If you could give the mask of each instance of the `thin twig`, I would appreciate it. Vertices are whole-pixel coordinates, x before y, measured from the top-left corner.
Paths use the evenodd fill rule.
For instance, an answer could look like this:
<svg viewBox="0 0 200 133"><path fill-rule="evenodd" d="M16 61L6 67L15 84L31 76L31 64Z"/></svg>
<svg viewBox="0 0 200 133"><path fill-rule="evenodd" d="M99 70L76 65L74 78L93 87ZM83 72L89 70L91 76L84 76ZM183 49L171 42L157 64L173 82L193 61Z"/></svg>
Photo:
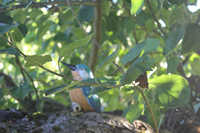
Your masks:
<svg viewBox="0 0 200 133"><path fill-rule="evenodd" d="M33 87L33 88L35 92L36 98L37 103L39 103L40 99L37 88L35 86L34 82L32 78L22 65L20 61L19 60L18 56L16 56L16 62L19 67L24 78L25 81L26 79L25 73L31 82Z"/></svg>
<svg viewBox="0 0 200 133"><path fill-rule="evenodd" d="M25 72L24 74L23 68L19 60L19 57L17 56L15 56L16 63L19 67L22 75L23 77L24 82L26 79Z"/></svg>
<svg viewBox="0 0 200 133"><path fill-rule="evenodd" d="M64 78L64 77L67 78L62 74L60 74L53 71L49 69L44 67L45 66L39 65L38 64L39 67L48 72L53 74ZM7 42L11 45L8 45L14 48L25 58L28 56L26 55L16 46L10 41L7 40ZM71 80L70 78L69 80Z"/></svg>
<svg viewBox="0 0 200 133"><path fill-rule="evenodd" d="M49 69L48 69L41 65L38 65L39 67L48 72L53 74L64 78L64 75L62 74L57 73Z"/></svg>
<svg viewBox="0 0 200 133"><path fill-rule="evenodd" d="M163 30L161 25L154 13L153 10L151 3L149 0L147 0L147 4L151 14L154 20L157 24L160 31L165 37L166 35L166 34ZM162 35L161 34L161 36L162 36Z"/></svg>
<svg viewBox="0 0 200 133"><path fill-rule="evenodd" d="M157 124L155 114L153 112L152 108L147 99L146 96L145 96L143 91L141 87L137 87L138 90L141 94L146 104L149 111L150 111L151 115L154 125L155 129L156 129L156 133L159 133L159 129Z"/></svg>
<svg viewBox="0 0 200 133"><path fill-rule="evenodd" d="M0 7L0 13L5 12L6 12L22 8L26 8L28 4L28 7L33 8L41 8L51 6L59 5L64 6L62 5L68 6L68 2L67 4L66 1L61 1L55 0L57 1L40 2L32 2L30 5L30 2L26 3L22 3L18 5L16 5L9 7ZM76 6L84 5L95 6L96 3L92 1L88 2L90 1L73 1L72 0L71 5Z"/></svg>

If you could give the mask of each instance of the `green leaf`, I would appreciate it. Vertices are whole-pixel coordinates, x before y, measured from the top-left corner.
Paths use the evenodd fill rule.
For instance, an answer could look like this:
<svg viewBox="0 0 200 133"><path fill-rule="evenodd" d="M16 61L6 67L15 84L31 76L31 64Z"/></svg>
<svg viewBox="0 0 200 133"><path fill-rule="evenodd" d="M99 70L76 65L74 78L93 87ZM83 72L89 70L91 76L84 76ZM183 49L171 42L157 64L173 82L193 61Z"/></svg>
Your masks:
<svg viewBox="0 0 200 133"><path fill-rule="evenodd" d="M194 56L193 56L191 64L191 71L193 75L199 75L200 77L200 68L199 70L200 66L200 56L198 55Z"/></svg>
<svg viewBox="0 0 200 133"><path fill-rule="evenodd" d="M130 50L127 54L122 57L121 62L121 63L125 65L126 64L132 61L141 54L142 51L144 55L145 54L146 54L156 51L160 43L161 42L157 39L153 38L149 38L147 39L143 42L139 44L138 44Z"/></svg>
<svg viewBox="0 0 200 133"><path fill-rule="evenodd" d="M177 26L173 28L173 30L168 33L168 36L165 42L165 46L166 44L164 51L165 55L166 54L174 49L178 43L182 38L184 34L185 28L184 30L184 26L178 25Z"/></svg>
<svg viewBox="0 0 200 133"><path fill-rule="evenodd" d="M170 73L176 73L177 72L177 68L180 62L180 58L174 55L167 58L167 65L168 63L167 68L167 72Z"/></svg>
<svg viewBox="0 0 200 133"><path fill-rule="evenodd" d="M94 7L92 6L81 6L78 16L79 21L82 22L86 22L84 21L90 22L94 17Z"/></svg>
<svg viewBox="0 0 200 133"><path fill-rule="evenodd" d="M20 24L18 27L20 31L23 35L24 36L27 34L28 30L25 24Z"/></svg>
<svg viewBox="0 0 200 133"><path fill-rule="evenodd" d="M17 98L20 99L24 99L33 89L31 85L26 81L24 83L20 84L21 85L17 88L13 90L12 91L12 95Z"/></svg>
<svg viewBox="0 0 200 133"><path fill-rule="evenodd" d="M128 107L124 110L123 115L124 116L130 121L132 121L136 119L138 119L139 116L143 113L144 109L144 102L142 97L140 93L138 92L140 91L134 91L133 95L132 93L131 96L133 102L134 100L134 104L128 105ZM129 102L131 102L130 100Z"/></svg>
<svg viewBox="0 0 200 133"><path fill-rule="evenodd" d="M15 55L19 55L19 53L16 49L12 48L8 48L0 50L0 54L6 54Z"/></svg>
<svg viewBox="0 0 200 133"><path fill-rule="evenodd" d="M12 24L13 22L12 16L11 18L8 14L7 16L7 13L0 13L0 22L3 23L8 24Z"/></svg>
<svg viewBox="0 0 200 133"><path fill-rule="evenodd" d="M190 99L190 89L187 80L185 79L181 76L173 74L169 74L171 75L162 75L149 80L150 85L149 85L155 95L153 96L156 98L156 102L161 105L165 107L165 109L172 107L175 107L187 105Z"/></svg>
<svg viewBox="0 0 200 133"><path fill-rule="evenodd" d="M200 30L200 26L196 24L188 24L186 28L186 31L184 36L182 49L184 53L190 52L192 51L196 51L200 50L200 46L199 48L200 42L200 36L199 38Z"/></svg>
<svg viewBox="0 0 200 133"><path fill-rule="evenodd" d="M16 27L13 31L12 29L11 35L14 42L20 42L24 37L23 33L20 31L19 26L17 29Z"/></svg>
<svg viewBox="0 0 200 133"><path fill-rule="evenodd" d="M144 73L145 72L149 70L151 70L155 63L156 63L154 59L153 59L148 56L143 56L139 58L134 62L132 63L130 67L129 67L127 71L123 76L121 80L122 83L129 83L137 79L137 77Z"/></svg>
<svg viewBox="0 0 200 133"><path fill-rule="evenodd" d="M102 3L102 7L103 15L104 13L107 17L109 15L111 8L111 2L109 1L103 1Z"/></svg>
<svg viewBox="0 0 200 133"><path fill-rule="evenodd" d="M7 36L3 35L5 36L1 36L0 34L0 41L1 39L0 44L0 48L5 48L6 47L8 42L7 41Z"/></svg>
<svg viewBox="0 0 200 133"><path fill-rule="evenodd" d="M143 6L144 0L131 0L131 13L132 15L137 13L139 9Z"/></svg>
<svg viewBox="0 0 200 133"><path fill-rule="evenodd" d="M197 1L198 0L188 0L189 4L192 5L196 5Z"/></svg>
<svg viewBox="0 0 200 133"><path fill-rule="evenodd" d="M148 100L150 104L150 106L154 114L156 122L157 122L158 125L161 117L161 113L160 106L159 104L154 104L156 103L151 102L151 99L148 99ZM152 119L152 115L148 108L146 106L144 113L147 118L147 122L151 125L154 125L154 123ZM154 129L156 128L154 127L153 127Z"/></svg>
<svg viewBox="0 0 200 133"><path fill-rule="evenodd" d="M138 119L142 112L144 108L144 104L135 104L131 105L129 108L128 106L127 113L125 115L126 119L128 119L130 121L134 121L132 120Z"/></svg>
<svg viewBox="0 0 200 133"><path fill-rule="evenodd" d="M103 61L99 64L97 70L102 70L102 67L108 64L113 61L118 54L120 47L118 46L116 50L111 54L110 55L105 57Z"/></svg>
<svg viewBox="0 0 200 133"><path fill-rule="evenodd" d="M72 51L73 53L74 49L76 49L88 43L91 39L92 35L89 35L83 39L73 41L73 42L67 45L63 46L60 50L60 56L67 56L71 54Z"/></svg>
<svg viewBox="0 0 200 133"><path fill-rule="evenodd" d="M36 66L46 64L44 63L48 62L52 60L50 55L43 55L45 56L37 55L31 55L33 56L28 56L24 59L27 61L26 64L28 66Z"/></svg>
<svg viewBox="0 0 200 133"><path fill-rule="evenodd" d="M107 91L102 93L101 96L104 100L104 101L107 105L105 109L103 110L107 111L120 109L119 108L119 101L120 99L119 94L119 90L117 89L111 89Z"/></svg>
<svg viewBox="0 0 200 133"><path fill-rule="evenodd" d="M16 25L18 24L13 24L9 25L11 24L0 23L0 35L2 35L12 29L18 26Z"/></svg>
<svg viewBox="0 0 200 133"><path fill-rule="evenodd" d="M73 21L73 20L75 17L71 11L69 7L68 9L66 9L63 13L59 14L59 23L60 25L64 25L69 24L69 22Z"/></svg>

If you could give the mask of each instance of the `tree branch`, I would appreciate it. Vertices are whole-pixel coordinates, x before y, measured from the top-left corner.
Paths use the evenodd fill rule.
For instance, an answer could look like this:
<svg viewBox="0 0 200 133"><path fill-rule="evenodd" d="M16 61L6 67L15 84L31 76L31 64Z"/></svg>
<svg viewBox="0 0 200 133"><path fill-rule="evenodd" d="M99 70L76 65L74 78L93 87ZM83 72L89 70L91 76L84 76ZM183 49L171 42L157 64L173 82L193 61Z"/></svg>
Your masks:
<svg viewBox="0 0 200 133"><path fill-rule="evenodd" d="M96 65L98 54L99 49L101 41L101 22L102 24L101 20L102 16L101 5L101 0L97 0L96 3L95 14L94 27L95 37L93 43L93 47L91 53L89 62L89 66L92 70L93 72L94 70Z"/></svg>
<svg viewBox="0 0 200 133"><path fill-rule="evenodd" d="M47 8L49 6L62 5L69 6L67 2L68 1L60 1L54 0L56 1L40 2L35 2L29 3L31 2L26 3L22 3L18 5L16 5L9 7L0 7L0 13L5 12L6 12L22 8L28 8L26 7L37 8L43 8L43 7ZM95 6L96 4L96 2L90 1L91 2L85 1L71 1L71 5L75 6L84 5Z"/></svg>

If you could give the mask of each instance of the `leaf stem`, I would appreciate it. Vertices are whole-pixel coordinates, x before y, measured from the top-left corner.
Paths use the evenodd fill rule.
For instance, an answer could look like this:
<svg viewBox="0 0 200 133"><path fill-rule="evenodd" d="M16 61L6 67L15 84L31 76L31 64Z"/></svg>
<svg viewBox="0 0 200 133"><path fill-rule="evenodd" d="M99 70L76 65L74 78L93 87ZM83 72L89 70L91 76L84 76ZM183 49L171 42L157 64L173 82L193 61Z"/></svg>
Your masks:
<svg viewBox="0 0 200 133"><path fill-rule="evenodd" d="M159 133L159 129L157 124L155 114L154 114L150 104L149 104L148 100L145 95L141 87L137 87L138 90L141 94L146 104L149 111L150 111L151 115L154 125L155 129L156 129L156 133Z"/></svg>

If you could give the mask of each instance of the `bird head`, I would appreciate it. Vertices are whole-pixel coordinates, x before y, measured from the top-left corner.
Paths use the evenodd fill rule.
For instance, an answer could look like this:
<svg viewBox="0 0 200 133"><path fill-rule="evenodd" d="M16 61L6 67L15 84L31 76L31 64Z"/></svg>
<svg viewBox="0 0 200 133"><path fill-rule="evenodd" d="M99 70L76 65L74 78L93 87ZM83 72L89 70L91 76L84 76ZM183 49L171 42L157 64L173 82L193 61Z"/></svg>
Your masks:
<svg viewBox="0 0 200 133"><path fill-rule="evenodd" d="M62 62L63 64L69 68L70 68L70 69L72 73L72 77L73 75L74 80L80 80L78 81L84 80L93 79L94 77L92 72L89 67L84 64L78 64L76 65L68 64L64 62Z"/></svg>

